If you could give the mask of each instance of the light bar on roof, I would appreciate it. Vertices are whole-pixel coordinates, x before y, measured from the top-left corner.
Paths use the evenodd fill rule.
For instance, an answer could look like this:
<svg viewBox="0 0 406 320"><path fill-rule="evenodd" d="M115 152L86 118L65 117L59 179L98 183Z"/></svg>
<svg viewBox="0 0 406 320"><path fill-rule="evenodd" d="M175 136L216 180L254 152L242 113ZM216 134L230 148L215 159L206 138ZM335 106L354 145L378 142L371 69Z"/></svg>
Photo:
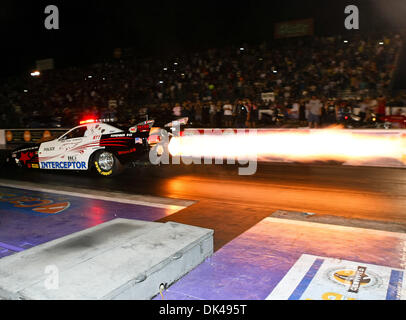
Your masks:
<svg viewBox="0 0 406 320"><path fill-rule="evenodd" d="M85 124L98 122L98 120L94 119L88 119L80 121L80 124Z"/></svg>

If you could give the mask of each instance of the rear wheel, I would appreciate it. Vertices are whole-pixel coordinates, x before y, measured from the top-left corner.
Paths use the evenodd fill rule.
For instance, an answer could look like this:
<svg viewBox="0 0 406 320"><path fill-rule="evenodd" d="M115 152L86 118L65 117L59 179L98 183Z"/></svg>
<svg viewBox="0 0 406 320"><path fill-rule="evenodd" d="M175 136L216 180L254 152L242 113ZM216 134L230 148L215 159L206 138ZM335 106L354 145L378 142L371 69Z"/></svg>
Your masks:
<svg viewBox="0 0 406 320"><path fill-rule="evenodd" d="M93 158L93 163L97 173L102 176L108 177L109 176L113 176L118 174L123 171L123 167L122 165L114 154L108 151L98 151Z"/></svg>

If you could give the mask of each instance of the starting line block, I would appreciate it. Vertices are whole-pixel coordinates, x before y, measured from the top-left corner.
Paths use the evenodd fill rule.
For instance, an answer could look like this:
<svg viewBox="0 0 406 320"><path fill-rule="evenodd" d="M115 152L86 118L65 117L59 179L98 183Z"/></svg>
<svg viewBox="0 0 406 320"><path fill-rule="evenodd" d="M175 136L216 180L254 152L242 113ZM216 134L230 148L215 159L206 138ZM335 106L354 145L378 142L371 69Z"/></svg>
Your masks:
<svg viewBox="0 0 406 320"><path fill-rule="evenodd" d="M122 219L116 219L96 226L37 246L0 259L0 299L66 300L125 299L150 299L157 294L162 286L166 287L193 269L213 253L213 230L205 229L172 222L161 223Z"/></svg>

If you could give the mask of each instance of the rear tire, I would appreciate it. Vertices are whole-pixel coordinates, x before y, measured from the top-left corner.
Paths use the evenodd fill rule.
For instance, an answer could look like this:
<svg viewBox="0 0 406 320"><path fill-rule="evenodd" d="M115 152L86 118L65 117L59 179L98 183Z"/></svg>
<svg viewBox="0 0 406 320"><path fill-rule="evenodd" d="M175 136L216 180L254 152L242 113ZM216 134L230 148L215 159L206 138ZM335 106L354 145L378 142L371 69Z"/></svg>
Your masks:
<svg viewBox="0 0 406 320"><path fill-rule="evenodd" d="M98 175L105 177L110 177L115 176L122 172L124 168L123 166L117 158L112 152L102 150L97 152L92 158L92 162L96 171Z"/></svg>

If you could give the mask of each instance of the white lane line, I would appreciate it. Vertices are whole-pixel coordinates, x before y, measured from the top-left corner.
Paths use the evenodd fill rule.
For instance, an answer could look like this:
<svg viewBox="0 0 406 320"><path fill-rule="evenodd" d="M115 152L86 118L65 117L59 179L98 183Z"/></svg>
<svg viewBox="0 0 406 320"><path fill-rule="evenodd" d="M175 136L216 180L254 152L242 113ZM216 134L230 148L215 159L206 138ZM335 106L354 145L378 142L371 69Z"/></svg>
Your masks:
<svg viewBox="0 0 406 320"><path fill-rule="evenodd" d="M361 232L365 234L388 236L395 237L406 241L406 233L402 233L390 231L372 229L357 227L337 225L307 221L303 221L290 219L270 217L263 219L275 223L282 223L301 226L314 227L331 230L340 231Z"/></svg>
<svg viewBox="0 0 406 320"><path fill-rule="evenodd" d="M71 191L50 189L27 183L20 183L8 180L0 179L0 186L30 190L40 192L58 194L77 197L107 201L138 205L168 209L174 212L181 210L194 203L194 201L180 200L172 200L174 203L182 203L182 205L161 202L172 202L171 199L148 196L135 195L113 192L108 192L109 197L105 195L107 192L85 189L78 189L84 191L78 192ZM133 198L147 198L148 201L136 199Z"/></svg>
<svg viewBox="0 0 406 320"><path fill-rule="evenodd" d="M273 290L264 300L288 300L294 289L298 286L300 282L305 276L309 269L309 267L313 264L317 257L311 255L303 254L300 257L285 275L282 279Z"/></svg>

